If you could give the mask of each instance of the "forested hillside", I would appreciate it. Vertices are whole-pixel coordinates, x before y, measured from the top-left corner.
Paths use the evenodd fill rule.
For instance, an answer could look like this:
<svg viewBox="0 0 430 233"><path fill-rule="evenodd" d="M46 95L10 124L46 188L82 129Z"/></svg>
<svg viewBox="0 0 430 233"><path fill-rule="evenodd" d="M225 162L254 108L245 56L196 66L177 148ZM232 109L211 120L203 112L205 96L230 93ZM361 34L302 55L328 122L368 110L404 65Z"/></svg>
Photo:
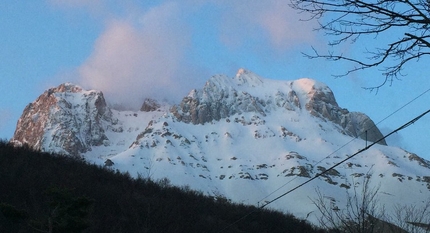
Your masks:
<svg viewBox="0 0 430 233"><path fill-rule="evenodd" d="M171 187L167 179L160 180L155 182L149 179L132 179L129 175L113 171L70 157L37 152L28 148L14 147L3 141L0 145L0 232L322 232L304 221L287 214L240 204L235 204L222 197L209 197L185 187Z"/></svg>

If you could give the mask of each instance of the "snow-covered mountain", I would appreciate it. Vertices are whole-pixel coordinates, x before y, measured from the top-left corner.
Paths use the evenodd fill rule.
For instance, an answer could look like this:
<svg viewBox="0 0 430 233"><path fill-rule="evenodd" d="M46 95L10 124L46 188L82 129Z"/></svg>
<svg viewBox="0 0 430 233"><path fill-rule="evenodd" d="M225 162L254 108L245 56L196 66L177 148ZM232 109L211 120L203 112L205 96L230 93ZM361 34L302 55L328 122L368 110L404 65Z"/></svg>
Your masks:
<svg viewBox="0 0 430 233"><path fill-rule="evenodd" d="M25 108L11 142L17 145L27 144L42 151L63 153L72 156L81 156L89 162L99 164L108 168L128 172L133 176L140 176L158 179L166 177L175 185L185 185L215 196L222 195L234 201L247 204L262 205L325 170L383 136L370 118L363 113L351 112L338 106L333 93L326 85L307 78L292 81L268 80L241 68L234 78L221 75L211 77L202 89L193 90L177 105L172 106L150 99L145 100L140 111L120 111L109 108L101 91L85 90L75 84L67 83L48 90ZM312 202L317 198L316 189L320 190L338 208L345 208L346 191L362 184L364 175L371 173L371 184L380 186L379 201L388 210L398 204L419 204L430 198L430 162L400 148L387 146L384 140L374 146L320 177L273 203L269 207L284 210L315 222L318 214Z"/></svg>

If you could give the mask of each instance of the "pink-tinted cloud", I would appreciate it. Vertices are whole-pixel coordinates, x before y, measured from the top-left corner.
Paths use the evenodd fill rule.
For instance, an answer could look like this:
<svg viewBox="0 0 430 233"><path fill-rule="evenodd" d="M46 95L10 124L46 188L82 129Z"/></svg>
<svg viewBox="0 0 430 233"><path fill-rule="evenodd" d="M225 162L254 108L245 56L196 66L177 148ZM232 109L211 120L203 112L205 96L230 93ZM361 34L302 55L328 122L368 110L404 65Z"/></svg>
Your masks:
<svg viewBox="0 0 430 233"><path fill-rule="evenodd" d="M233 1L219 0L215 3L225 11L220 25L221 36L221 40L230 46L239 46L249 40L254 40L257 38L267 40L274 50L282 49L283 50L294 47L300 44L317 42L313 32L313 28L317 26L315 21L301 21L300 18L305 18L305 15L300 15L288 5L288 1L276 0L259 1L255 0L239 0Z"/></svg>
<svg viewBox="0 0 430 233"><path fill-rule="evenodd" d="M192 37L200 33L188 28L187 16L207 7L212 8L218 17L209 19L213 26L218 28L218 38L222 43L230 48L241 48L245 43L253 49L248 52L257 55L264 50L264 58L268 55L273 56L297 45L315 40L312 32L312 24L300 22L296 12L290 8L286 2L281 0L269 0L265 1L249 0L183 0L160 1L161 3L142 4L138 1L128 0L121 1L117 0L110 1L104 0L48 0L53 5L69 9L83 9L96 16L106 28L95 42L91 53L87 60L78 68L79 78L79 83L86 87L102 90L108 99L118 103L131 103L135 106L139 105L144 97L164 98L177 100L184 96L192 87L200 87L202 82L210 76L201 73L200 68L188 63L187 58L190 51L197 53L204 53L204 51L195 51L192 47ZM227 59L220 56L220 60Z"/></svg>
<svg viewBox="0 0 430 233"><path fill-rule="evenodd" d="M317 26L310 22L304 22L299 20L301 16L294 10L290 8L287 1L277 1L271 3L268 8L264 10L259 14L258 21L263 27L270 35L271 42L277 47L282 48L288 48L295 45L303 43L310 43L315 42L315 38L311 28Z"/></svg>
<svg viewBox="0 0 430 233"><path fill-rule="evenodd" d="M152 8L136 20L112 20L107 24L106 29L95 43L94 49L90 57L79 69L82 85L96 89L103 90L108 98L118 103L131 103L135 106L141 103L143 97L149 97L173 99L178 99L186 94L183 86L190 80L184 80L183 74L187 72L183 65L183 57L189 41L189 33L185 24L177 19L181 9L174 3L168 3Z"/></svg>

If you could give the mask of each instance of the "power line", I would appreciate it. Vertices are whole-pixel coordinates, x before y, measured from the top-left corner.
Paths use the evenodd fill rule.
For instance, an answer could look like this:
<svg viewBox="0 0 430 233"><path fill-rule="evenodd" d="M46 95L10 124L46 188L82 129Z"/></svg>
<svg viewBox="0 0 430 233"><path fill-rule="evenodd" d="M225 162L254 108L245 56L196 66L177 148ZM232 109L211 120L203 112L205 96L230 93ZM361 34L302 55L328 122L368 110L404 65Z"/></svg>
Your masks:
<svg viewBox="0 0 430 233"><path fill-rule="evenodd" d="M312 165L315 166L319 164L323 161L339 151L355 140L359 137L360 137L364 134L366 134L366 148L367 146L367 132L372 129L377 127L377 125L378 125L392 116L413 102L425 94L430 91L430 88L429 88L403 105L399 108L382 119L372 126L361 133L355 138L352 139L344 144L328 155L315 163L315 164ZM261 202L273 194L293 181L299 177L297 176L296 176L275 190L265 196L258 201L258 207L260 207L259 204Z"/></svg>
<svg viewBox="0 0 430 233"><path fill-rule="evenodd" d="M430 91L430 88L426 90L419 95L414 98L408 102L403 105L392 113L390 114L386 117L379 121L376 125L377 125L384 121L401 110L401 109L405 108L405 107L413 102L425 94ZM369 128L372 129L373 127ZM377 126L373 126L375 127Z"/></svg>
<svg viewBox="0 0 430 233"><path fill-rule="evenodd" d="M352 155L335 164L329 168L322 172L317 174L313 177L306 181L300 184L279 196L267 202L258 209L262 209L274 202L294 191L315 179L319 177L333 169L346 161L367 150L371 147L380 142L386 138L399 131L406 128L411 125L430 112L430 109L394 130L388 134L382 137L376 141L369 145L361 149ZM220 230L218 233L222 232L230 227L246 218L248 216L257 211L258 210L253 210L239 219ZM426 91L426 92L430 90L430 89ZM392 113L390 116L393 115ZM388 118L387 116L385 119ZM347 144L350 143L349 141ZM288 183L291 182L290 180Z"/></svg>
<svg viewBox="0 0 430 233"><path fill-rule="evenodd" d="M234 222L228 225L219 231L217 232L219 233L224 231L237 223L241 221L253 213L257 211L258 210L252 210L252 211L242 217Z"/></svg>
<svg viewBox="0 0 430 233"><path fill-rule="evenodd" d="M348 160L365 151L376 144L380 142L389 136L411 125L430 112L430 109L425 112L410 121L396 129L391 132L385 136L384 136L371 144L358 151L352 155L335 164L329 168L322 172L315 175L315 176L308 180L293 188L281 195L261 206L260 208L263 208L277 200L290 193L294 191L308 183L317 178L328 172L341 164Z"/></svg>
<svg viewBox="0 0 430 233"><path fill-rule="evenodd" d="M380 142L391 135L409 126L414 123L419 119L430 112L430 109L425 112L412 120L393 131L375 142L368 146L367 143L367 135L366 136L366 146L354 154L339 162L333 166L326 170L318 174L314 177L290 190L274 199L265 203L260 208L259 203L288 184L295 180L297 176L292 179L281 186L264 197L258 201L258 206L261 210L268 205L299 188L304 185L326 173L346 161L360 153L368 149L374 145ZM369 130L376 128L379 124L392 116L425 94L430 91L430 88L429 88L408 102L403 105L399 108L360 134L356 137L360 137ZM314 166L320 163L346 146L358 138L354 138L349 141L316 163L315 162ZM244 216L227 226L218 232L223 232L224 230L241 221L248 216L257 211L255 209Z"/></svg>
<svg viewBox="0 0 430 233"><path fill-rule="evenodd" d="M313 165L314 167L319 164L323 161L328 158L332 155L336 153L342 149L355 140L357 139L355 138L353 138L353 139L349 141L331 153L322 159L318 161L314 164ZM258 203L259 203L264 200L268 197L272 195L274 193L278 191L282 188L284 187L299 177L297 176L296 176L281 186L264 197L259 200Z"/></svg>

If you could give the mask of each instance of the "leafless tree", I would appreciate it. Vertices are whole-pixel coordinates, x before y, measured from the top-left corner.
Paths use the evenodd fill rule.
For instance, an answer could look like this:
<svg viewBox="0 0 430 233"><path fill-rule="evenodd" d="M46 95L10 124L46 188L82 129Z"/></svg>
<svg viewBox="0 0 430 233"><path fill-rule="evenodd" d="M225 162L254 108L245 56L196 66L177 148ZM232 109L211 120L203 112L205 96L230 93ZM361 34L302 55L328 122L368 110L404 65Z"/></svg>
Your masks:
<svg viewBox="0 0 430 233"><path fill-rule="evenodd" d="M321 215L319 222L321 226L330 232L335 233L370 233L374 232L383 233L423 233L430 232L430 199L419 205L395 205L393 213L386 213L385 207L380 205L378 200L379 186L371 186L370 181L371 174L367 173L363 178L362 184L356 182L353 186L351 190L347 190L346 195L346 205L340 205L333 199L324 195L320 190L316 190L317 194L317 198L313 202L319 211Z"/></svg>
<svg viewBox="0 0 430 233"><path fill-rule="evenodd" d="M361 184L357 182L353 184L352 190L348 190L346 196L346 205L339 205L333 200L327 199L320 190L317 190L318 198L312 201L318 209L321 215L319 221L321 226L328 230L329 232L340 233L370 233L374 232L383 233L387 232L394 233L406 233L406 231L396 225L386 221L384 206L381 206L378 202L378 198L379 186L371 186L370 181L371 174L367 173L363 178L363 182Z"/></svg>
<svg viewBox="0 0 430 233"><path fill-rule="evenodd" d="M419 233L430 232L430 199L421 205L417 206L418 205L397 205L395 208L394 214L391 218L391 221L406 230L410 233Z"/></svg>
<svg viewBox="0 0 430 233"><path fill-rule="evenodd" d="M334 76L344 76L356 71L377 67L380 68L385 78L381 84L371 88L376 89L404 75L402 71L406 63L417 61L421 58L430 54L430 0L290 0L293 8L305 13L307 20L317 20L319 24L318 30L322 30L329 38L329 45L335 47L343 44L354 43L361 39L370 38L382 38L390 40L383 47L365 48L363 52L367 54L366 58L354 57L331 51L323 55L313 48L314 54L304 54L310 58L323 58L335 61L345 61L353 63L353 67L342 74Z"/></svg>

